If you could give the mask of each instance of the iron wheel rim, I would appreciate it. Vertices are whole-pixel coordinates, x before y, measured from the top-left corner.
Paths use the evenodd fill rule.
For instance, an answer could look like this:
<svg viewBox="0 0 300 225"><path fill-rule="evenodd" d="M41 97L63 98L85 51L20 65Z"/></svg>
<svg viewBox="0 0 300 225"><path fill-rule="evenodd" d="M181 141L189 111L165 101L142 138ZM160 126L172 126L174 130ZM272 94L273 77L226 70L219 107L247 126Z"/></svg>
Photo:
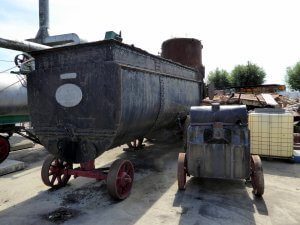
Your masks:
<svg viewBox="0 0 300 225"><path fill-rule="evenodd" d="M185 190L186 184L187 169L186 166L186 154L184 153L179 153L178 160L177 171L178 189L181 190Z"/></svg>
<svg viewBox="0 0 300 225"><path fill-rule="evenodd" d="M250 161L251 169L251 173L250 178L251 176L251 182L253 189L253 191L254 195L259 197L263 195L264 191L264 179L262 165L260 157L257 155L251 155L251 163Z"/></svg>
<svg viewBox="0 0 300 225"><path fill-rule="evenodd" d="M69 180L71 176L66 173L65 174L65 170L70 169L72 169L72 164L64 161L54 156L48 156L44 162L41 172L42 180L44 183L46 185L53 188L59 188L65 186Z"/></svg>
<svg viewBox="0 0 300 225"><path fill-rule="evenodd" d="M120 200L122 200L128 197L131 191L134 178L134 168L132 164L129 160L127 160L117 159L112 165L108 174L107 181L107 186L109 194L115 199Z"/></svg>

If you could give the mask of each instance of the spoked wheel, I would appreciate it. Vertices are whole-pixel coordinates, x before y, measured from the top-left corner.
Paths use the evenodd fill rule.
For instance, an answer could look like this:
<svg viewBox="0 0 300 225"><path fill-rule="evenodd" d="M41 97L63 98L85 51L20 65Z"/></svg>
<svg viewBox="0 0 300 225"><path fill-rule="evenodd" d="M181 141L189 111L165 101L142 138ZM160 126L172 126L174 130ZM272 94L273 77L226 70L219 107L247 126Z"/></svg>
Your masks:
<svg viewBox="0 0 300 225"><path fill-rule="evenodd" d="M41 172L41 177L44 184L50 187L55 188L59 188L65 186L69 180L71 176L72 175L67 175L64 170L71 169L72 169L73 165L55 157L51 155L46 158L46 159L43 164Z"/></svg>
<svg viewBox="0 0 300 225"><path fill-rule="evenodd" d="M0 136L0 163L1 163L8 157L10 150L10 144L7 138Z"/></svg>
<svg viewBox="0 0 300 225"><path fill-rule="evenodd" d="M177 173L178 185L178 189L181 190L185 190L186 180L187 173L186 162L186 154L184 153L179 153L178 160L178 168Z"/></svg>
<svg viewBox="0 0 300 225"><path fill-rule="evenodd" d="M136 139L132 141L127 143L128 147L132 149L141 149L143 146L143 142L144 138L140 138Z"/></svg>
<svg viewBox="0 0 300 225"><path fill-rule="evenodd" d="M132 186L134 178L134 168L132 164L129 160L117 159L119 160L114 161L110 168L107 178L107 186L109 194L115 199L118 200L122 200L128 197L130 193Z"/></svg>
<svg viewBox="0 0 300 225"><path fill-rule="evenodd" d="M260 157L257 155L251 155L251 182L253 189L253 193L257 196L262 196L264 192L264 178L262 165Z"/></svg>
<svg viewBox="0 0 300 225"><path fill-rule="evenodd" d="M30 56L28 54L24 53L20 54L19 54L15 57L14 61L16 66L20 68L21 68L21 65L26 62L30 59Z"/></svg>

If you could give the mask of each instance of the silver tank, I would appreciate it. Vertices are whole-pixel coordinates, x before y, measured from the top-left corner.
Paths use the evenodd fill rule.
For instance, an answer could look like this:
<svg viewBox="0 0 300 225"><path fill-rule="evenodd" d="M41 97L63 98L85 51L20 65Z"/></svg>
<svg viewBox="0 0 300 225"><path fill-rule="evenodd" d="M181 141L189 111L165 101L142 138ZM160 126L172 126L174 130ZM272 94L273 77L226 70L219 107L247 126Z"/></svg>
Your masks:
<svg viewBox="0 0 300 225"><path fill-rule="evenodd" d="M14 74L4 73L0 75L0 116L9 115L27 115L28 113L27 100L27 95L26 78L23 76Z"/></svg>

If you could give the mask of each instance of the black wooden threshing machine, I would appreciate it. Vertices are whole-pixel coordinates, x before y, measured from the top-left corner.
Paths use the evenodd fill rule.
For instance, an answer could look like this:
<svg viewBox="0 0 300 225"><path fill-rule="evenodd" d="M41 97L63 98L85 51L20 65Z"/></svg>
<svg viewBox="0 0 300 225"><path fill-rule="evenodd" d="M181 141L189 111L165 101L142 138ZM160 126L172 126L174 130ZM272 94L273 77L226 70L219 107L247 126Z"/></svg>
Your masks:
<svg viewBox="0 0 300 225"><path fill-rule="evenodd" d="M264 180L263 171L259 155L250 155L249 131L247 125L247 111L245 106L221 106L216 103L211 106L207 106L191 107L190 114L190 118L186 120L185 143L186 153L179 153L178 162L178 188L184 191L186 183L186 177L191 175L196 177L230 179L246 179L251 178L251 182L253 187L253 191L256 196L261 196L264 192Z"/></svg>

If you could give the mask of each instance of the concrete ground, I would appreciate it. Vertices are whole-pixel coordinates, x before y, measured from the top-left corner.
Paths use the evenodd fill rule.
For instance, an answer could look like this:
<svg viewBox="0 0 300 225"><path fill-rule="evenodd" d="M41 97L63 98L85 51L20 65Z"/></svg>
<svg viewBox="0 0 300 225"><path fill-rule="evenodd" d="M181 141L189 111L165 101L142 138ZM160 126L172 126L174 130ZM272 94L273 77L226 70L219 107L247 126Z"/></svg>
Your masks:
<svg viewBox="0 0 300 225"><path fill-rule="evenodd" d="M14 135L10 137L9 140L11 147L11 149L9 150L14 151L20 150L22 149L34 147L35 143L17 134L12 134Z"/></svg>
<svg viewBox="0 0 300 225"><path fill-rule="evenodd" d="M57 224L114 224L118 225L137 224L189 224L193 225L226 224L261 224L265 225L270 224L277 225L300 224L300 164L293 164L289 162L276 160L270 161L263 161L266 188L264 196L260 199L253 196L251 186L242 181L234 181L207 179L189 178L185 192L178 192L176 179L177 157L181 144L163 144L147 145L144 150L136 152L123 152L121 147L106 152L95 161L97 166L103 166L111 163L118 158L130 159L134 163L136 171L134 184L131 195L126 200L119 202L113 201L107 193L106 185L103 181L99 182L91 179L83 178L71 179L66 187L56 190L51 190L42 183L40 176L41 165L47 153L43 147L36 145L36 147L11 153L9 158L24 161L27 166L25 170L17 172L0 177L0 224L7 225L12 224L16 225Z"/></svg>

